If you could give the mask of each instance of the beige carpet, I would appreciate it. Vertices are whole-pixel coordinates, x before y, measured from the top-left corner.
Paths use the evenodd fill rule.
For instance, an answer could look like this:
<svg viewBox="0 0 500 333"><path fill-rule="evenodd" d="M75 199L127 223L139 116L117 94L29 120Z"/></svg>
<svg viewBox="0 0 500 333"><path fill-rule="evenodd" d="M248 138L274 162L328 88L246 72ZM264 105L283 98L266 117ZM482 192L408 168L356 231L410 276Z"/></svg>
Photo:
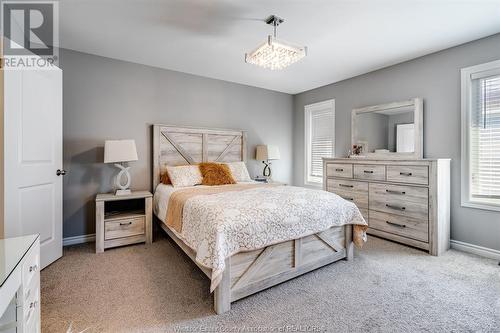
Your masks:
<svg viewBox="0 0 500 333"><path fill-rule="evenodd" d="M73 332L130 332L232 332L301 331L362 332L500 332L500 266L494 261L450 250L442 257L432 257L420 251L371 237L364 250L356 252L354 262L338 262L234 303L231 312L216 317L213 311L208 281L190 260L168 239L162 236L149 246L138 245L109 250L99 255L94 254L93 243L65 248L64 257L42 271L42 332L65 332L71 323Z"/></svg>

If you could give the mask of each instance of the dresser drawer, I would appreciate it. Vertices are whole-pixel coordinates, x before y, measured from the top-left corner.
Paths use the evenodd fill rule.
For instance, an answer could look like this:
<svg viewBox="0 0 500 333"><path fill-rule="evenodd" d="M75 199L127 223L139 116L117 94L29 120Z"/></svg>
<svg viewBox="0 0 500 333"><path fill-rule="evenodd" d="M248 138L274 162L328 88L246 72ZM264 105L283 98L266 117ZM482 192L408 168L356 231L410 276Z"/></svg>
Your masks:
<svg viewBox="0 0 500 333"><path fill-rule="evenodd" d="M109 240L113 239L126 237L145 234L145 217L134 217L136 218L119 219L111 221L105 221L105 240Z"/></svg>
<svg viewBox="0 0 500 333"><path fill-rule="evenodd" d="M9 304L5 310L3 314L0 315L0 331L1 333L8 332L16 333L16 323L17 315L16 298L14 297Z"/></svg>
<svg viewBox="0 0 500 333"><path fill-rule="evenodd" d="M368 193L366 192L351 191L347 190L335 189L333 192L341 197L346 200L355 203L358 208L364 209L368 209Z"/></svg>
<svg viewBox="0 0 500 333"><path fill-rule="evenodd" d="M396 182L406 183L427 185L429 181L428 166L405 166L387 165L387 181Z"/></svg>
<svg viewBox="0 0 500 333"><path fill-rule="evenodd" d="M378 180L385 181L385 165L381 165L357 164L359 165L354 165L354 177L355 179Z"/></svg>
<svg viewBox="0 0 500 333"><path fill-rule="evenodd" d="M328 163L326 173L327 173L327 177L336 177L349 178L353 178L353 165L351 164L332 163Z"/></svg>
<svg viewBox="0 0 500 333"><path fill-rule="evenodd" d="M369 202L370 208L377 211L400 215L401 216L410 217L423 220L428 220L428 188L411 186L382 184L376 183L369 183Z"/></svg>
<svg viewBox="0 0 500 333"><path fill-rule="evenodd" d="M23 317L25 323L29 322L36 321L39 315L40 301L40 285L38 280L30 284L29 288L25 294L25 300L22 306L23 310Z"/></svg>
<svg viewBox="0 0 500 333"><path fill-rule="evenodd" d="M24 313L24 324L27 330L22 332L36 333L40 332L40 296L39 298L40 292L40 288L38 285L36 292L37 298L32 300L25 305L26 309Z"/></svg>
<svg viewBox="0 0 500 333"><path fill-rule="evenodd" d="M368 183L366 182L348 180L340 179L333 179L329 178L331 179L327 179L327 190L333 192L335 192L335 190L345 190L361 192L368 192Z"/></svg>
<svg viewBox="0 0 500 333"><path fill-rule="evenodd" d="M370 210L369 213L369 227L386 232L426 242L428 242L428 220L421 220L403 216Z"/></svg>
<svg viewBox="0 0 500 333"><path fill-rule="evenodd" d="M23 281L23 285L25 288L23 291L26 296L27 290L25 289L29 287L33 280L39 280L40 258L40 252L39 248L40 246L37 240L32 246L28 252L27 256L23 263L22 276Z"/></svg>

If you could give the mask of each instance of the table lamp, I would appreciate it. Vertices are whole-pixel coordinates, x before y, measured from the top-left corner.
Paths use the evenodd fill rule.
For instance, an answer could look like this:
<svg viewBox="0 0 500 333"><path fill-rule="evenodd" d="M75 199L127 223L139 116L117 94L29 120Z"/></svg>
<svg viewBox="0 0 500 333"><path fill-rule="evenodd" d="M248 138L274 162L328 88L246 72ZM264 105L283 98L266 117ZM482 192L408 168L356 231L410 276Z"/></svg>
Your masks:
<svg viewBox="0 0 500 333"><path fill-rule="evenodd" d="M261 161L265 165L263 171L263 176L269 180L271 180L271 160L280 160L280 154L279 150L277 146L269 145L258 145L256 151L256 159Z"/></svg>
<svg viewBox="0 0 500 333"><path fill-rule="evenodd" d="M133 161L137 161L138 157L136 147L135 140L105 140L104 163L114 163L115 166L120 169L115 181L117 188L115 195L124 195L131 194L130 187L131 182L130 167L125 165L128 162ZM122 184L122 178L125 178L125 184Z"/></svg>

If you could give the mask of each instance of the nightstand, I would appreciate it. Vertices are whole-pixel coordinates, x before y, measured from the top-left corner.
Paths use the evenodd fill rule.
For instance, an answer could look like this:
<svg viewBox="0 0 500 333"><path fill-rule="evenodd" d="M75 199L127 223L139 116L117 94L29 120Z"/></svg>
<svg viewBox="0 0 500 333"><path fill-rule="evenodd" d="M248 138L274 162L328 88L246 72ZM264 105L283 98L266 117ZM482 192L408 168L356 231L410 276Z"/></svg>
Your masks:
<svg viewBox="0 0 500 333"><path fill-rule="evenodd" d="M135 191L127 195L103 194L98 194L95 199L96 205L96 253L100 253L108 248L144 242L149 245L152 241L152 194L147 191Z"/></svg>

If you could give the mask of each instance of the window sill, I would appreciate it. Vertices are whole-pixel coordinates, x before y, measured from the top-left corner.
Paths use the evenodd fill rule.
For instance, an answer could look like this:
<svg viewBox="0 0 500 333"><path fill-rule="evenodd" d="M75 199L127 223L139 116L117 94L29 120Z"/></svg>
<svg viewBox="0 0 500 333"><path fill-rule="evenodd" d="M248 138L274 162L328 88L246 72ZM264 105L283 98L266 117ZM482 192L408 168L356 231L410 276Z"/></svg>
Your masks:
<svg viewBox="0 0 500 333"><path fill-rule="evenodd" d="M315 188L317 189L321 189L323 187L323 183L321 182L316 182L306 181L305 183L304 181L304 186L309 187Z"/></svg>
<svg viewBox="0 0 500 333"><path fill-rule="evenodd" d="M485 210L494 211L499 211L500 213L500 200L498 203L481 201L462 201L461 204L462 207L472 208Z"/></svg>

